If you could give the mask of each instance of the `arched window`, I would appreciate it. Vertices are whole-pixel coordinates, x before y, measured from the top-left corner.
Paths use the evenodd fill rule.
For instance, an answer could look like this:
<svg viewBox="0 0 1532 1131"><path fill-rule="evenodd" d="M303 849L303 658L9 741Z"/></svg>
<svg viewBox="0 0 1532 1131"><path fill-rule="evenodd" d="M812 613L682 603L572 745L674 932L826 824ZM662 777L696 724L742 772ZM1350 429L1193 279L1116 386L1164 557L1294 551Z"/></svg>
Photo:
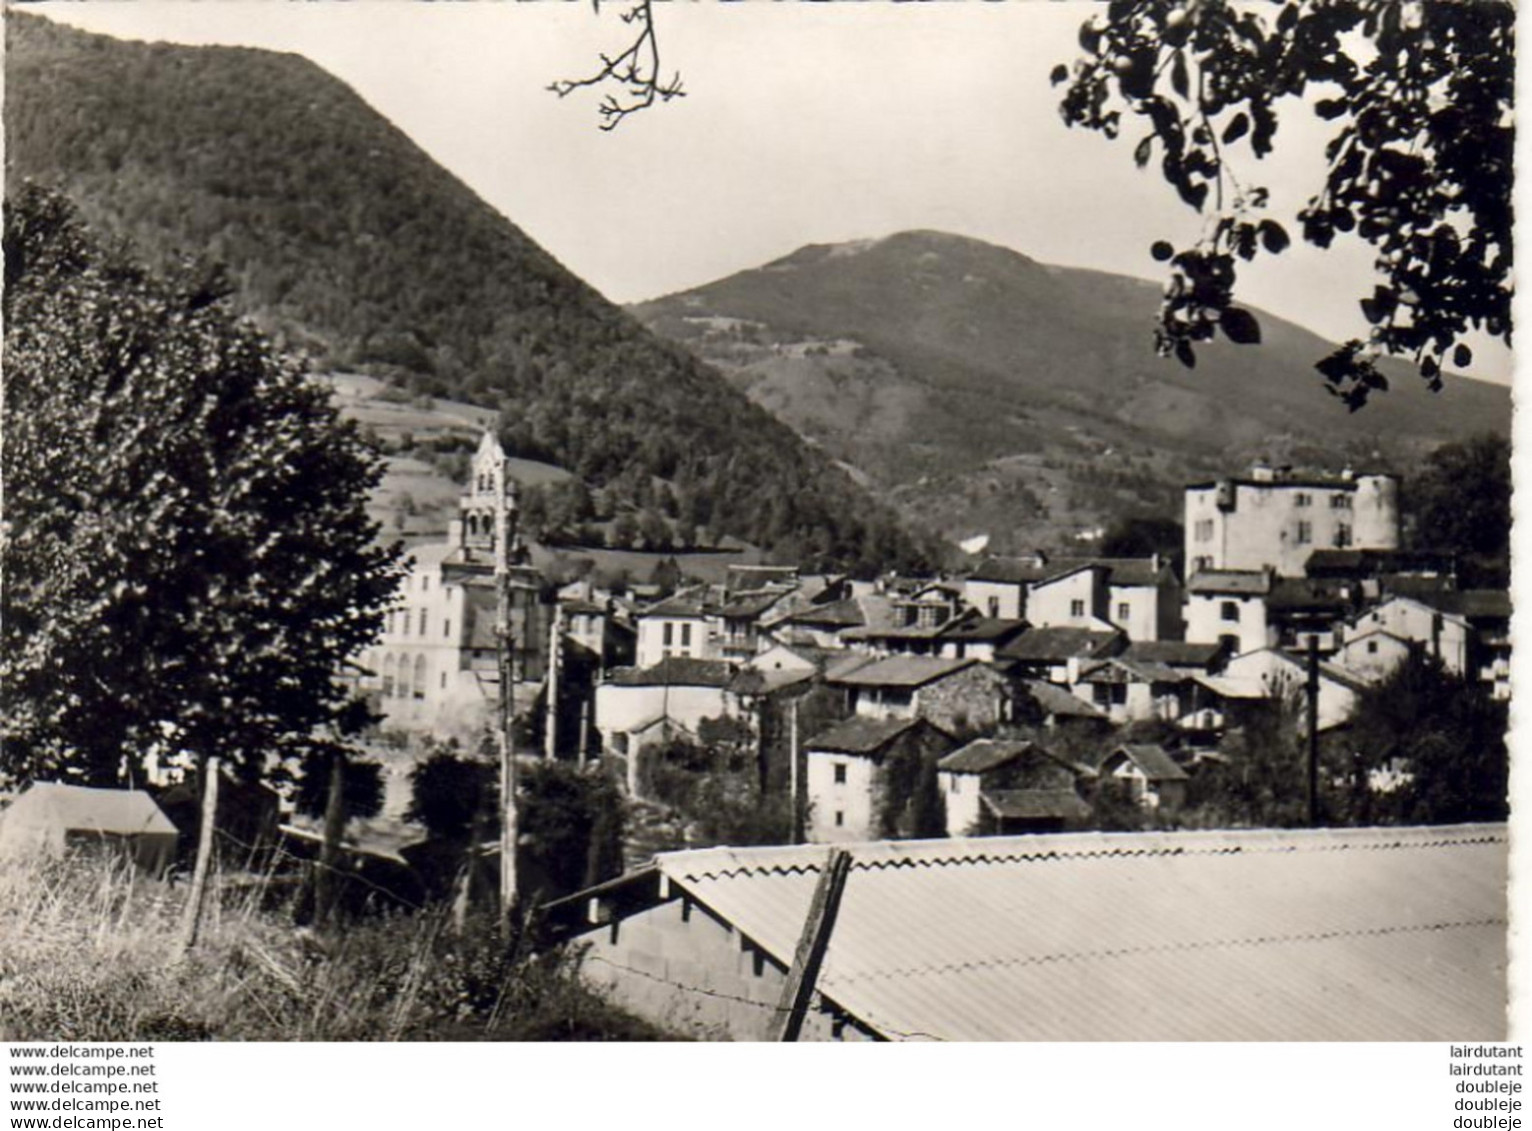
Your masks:
<svg viewBox="0 0 1532 1131"><path fill-rule="evenodd" d="M382 693L385 698L392 697L394 692L396 669L396 658L391 654L385 658L383 665L382 684Z"/></svg>
<svg viewBox="0 0 1532 1131"><path fill-rule="evenodd" d="M413 694L415 699L423 699L428 674L426 657L422 654L416 657L414 665Z"/></svg>
<svg viewBox="0 0 1532 1131"><path fill-rule="evenodd" d="M478 533L478 519L476 514L469 514L466 520L466 528L467 532L470 537L477 537Z"/></svg>
<svg viewBox="0 0 1532 1131"><path fill-rule="evenodd" d="M396 687L397 695L402 698L408 698L411 693L411 666L410 659L406 654L399 657Z"/></svg>

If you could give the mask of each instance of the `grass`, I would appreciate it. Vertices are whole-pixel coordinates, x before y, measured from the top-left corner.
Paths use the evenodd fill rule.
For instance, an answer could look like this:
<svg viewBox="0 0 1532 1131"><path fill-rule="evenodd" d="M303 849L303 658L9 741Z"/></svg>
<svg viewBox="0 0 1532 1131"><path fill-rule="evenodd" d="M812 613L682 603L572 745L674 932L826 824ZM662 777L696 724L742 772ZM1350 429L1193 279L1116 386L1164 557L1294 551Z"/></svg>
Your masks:
<svg viewBox="0 0 1532 1131"><path fill-rule="evenodd" d="M177 962L177 928L188 886L150 879L129 866L97 856L0 861L0 1041L289 1040L667 1040L670 1036L616 1008L581 981L578 954L516 955L488 922L471 920L460 935L437 910L358 921L323 935L293 928L284 916L260 909L261 884L248 884L212 899L199 946Z"/></svg>

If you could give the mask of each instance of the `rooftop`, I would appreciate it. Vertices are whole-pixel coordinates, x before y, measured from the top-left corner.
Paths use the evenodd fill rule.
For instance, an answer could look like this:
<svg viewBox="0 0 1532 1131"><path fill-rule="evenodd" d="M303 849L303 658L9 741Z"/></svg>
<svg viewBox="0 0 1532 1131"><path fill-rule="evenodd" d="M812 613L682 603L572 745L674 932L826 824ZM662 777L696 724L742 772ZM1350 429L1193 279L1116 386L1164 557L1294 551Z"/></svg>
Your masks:
<svg viewBox="0 0 1532 1131"><path fill-rule="evenodd" d="M1090 814L1090 808L1073 789L1028 789L994 790L984 789L980 795L982 803L997 818L1013 820L1063 820L1084 818Z"/></svg>
<svg viewBox="0 0 1532 1131"><path fill-rule="evenodd" d="M1093 719L1105 719L1106 715L1092 704L1076 696L1063 687L1038 680L1021 680L1023 687L1040 709L1047 715Z"/></svg>
<svg viewBox="0 0 1532 1131"><path fill-rule="evenodd" d="M1205 569L1193 575L1188 581L1186 587L1188 593L1220 593L1254 595L1264 595L1271 590L1273 578L1268 571L1221 570Z"/></svg>
<svg viewBox="0 0 1532 1131"><path fill-rule="evenodd" d="M916 688L953 674L979 662L974 658L952 659L913 655L899 655L880 659L842 674L826 675L832 682L855 687L901 687Z"/></svg>
<svg viewBox="0 0 1532 1131"><path fill-rule="evenodd" d="M1061 661L1071 658L1096 658L1104 655L1125 639L1121 633L1073 627L1034 627L1008 643L996 654L1003 659L1046 661Z"/></svg>
<svg viewBox="0 0 1532 1131"><path fill-rule="evenodd" d="M632 667L614 669L609 674L607 682L620 686L700 686L724 688L729 686L733 678L734 670L732 665L724 661L675 656L669 656L648 668L641 669Z"/></svg>
<svg viewBox="0 0 1532 1131"><path fill-rule="evenodd" d="M904 733L920 727L932 727L930 723L920 718L872 719L858 716L843 721L805 741L804 750L870 755L875 754Z"/></svg>
<svg viewBox="0 0 1532 1131"><path fill-rule="evenodd" d="M1217 643L1198 643L1170 640L1155 641L1132 641L1120 657L1125 660L1153 662L1178 667L1194 667L1205 668L1217 660L1224 651L1225 646Z"/></svg>
<svg viewBox="0 0 1532 1131"><path fill-rule="evenodd" d="M1504 1040L1507 1030L1507 828L1503 824L1425 828L1042 835L847 845L853 861L820 976L819 989L827 1001L886 1038L920 1040L1433 1041ZM828 850L822 846L699 850L659 855L654 868L669 882L667 896L691 898L783 966L789 966Z"/></svg>
<svg viewBox="0 0 1532 1131"><path fill-rule="evenodd" d="M983 738L971 742L941 759L937 769L950 772L982 774L1005 765L1018 758L1034 752L1044 756L1051 756L1029 740L1011 740Z"/></svg>
<svg viewBox="0 0 1532 1131"><path fill-rule="evenodd" d="M1106 760L1110 760L1120 753L1134 764L1149 781L1185 781L1188 776L1183 768L1158 744L1123 744L1114 749Z"/></svg>

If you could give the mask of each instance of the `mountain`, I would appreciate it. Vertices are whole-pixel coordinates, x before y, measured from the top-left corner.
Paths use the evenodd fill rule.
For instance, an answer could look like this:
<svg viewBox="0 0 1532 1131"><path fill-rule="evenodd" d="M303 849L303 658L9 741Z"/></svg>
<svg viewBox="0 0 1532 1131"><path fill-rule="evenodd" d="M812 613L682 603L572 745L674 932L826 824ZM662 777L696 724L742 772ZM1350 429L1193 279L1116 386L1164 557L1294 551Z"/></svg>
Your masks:
<svg viewBox="0 0 1532 1131"><path fill-rule="evenodd" d="M839 467L685 350L659 339L564 268L338 80L300 56L258 50L135 43L77 31L11 8L6 10L6 175L8 190L25 178L62 187L94 227L127 240L156 267L189 253L226 267L235 305L285 346L311 353L323 369L382 377L413 397L441 397L499 411L504 438L515 454L563 466L621 506L718 541L727 535L769 548L781 557L862 569L917 560L922 548Z"/></svg>
<svg viewBox="0 0 1532 1131"><path fill-rule="evenodd" d="M1236 469L1258 454L1300 464L1362 463L1404 470L1426 449L1473 432L1509 428L1509 389L1460 377L1435 396L1405 367L1390 369L1393 388L1354 415L1326 391L1312 364L1333 347L1296 325L1257 311L1264 338L1259 346L1200 345L1194 371L1154 355L1149 341L1161 288L1145 280L1044 264L1011 250L940 232L910 231L871 241L806 247L759 268L631 308L648 326L711 361L754 399L864 478L873 489L952 541L989 532L993 551L1069 540L1128 512L1179 517L1180 483Z"/></svg>

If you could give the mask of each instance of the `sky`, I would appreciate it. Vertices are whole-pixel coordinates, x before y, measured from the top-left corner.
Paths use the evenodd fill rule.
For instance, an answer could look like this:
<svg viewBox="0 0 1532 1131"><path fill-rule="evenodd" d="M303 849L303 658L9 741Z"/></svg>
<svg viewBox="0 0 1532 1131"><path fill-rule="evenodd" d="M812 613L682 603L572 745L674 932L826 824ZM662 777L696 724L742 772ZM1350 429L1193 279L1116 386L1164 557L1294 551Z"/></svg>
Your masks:
<svg viewBox="0 0 1532 1131"><path fill-rule="evenodd" d="M1115 141L1062 124L1048 72L1079 54L1075 34L1091 9L1079 3L836 4L680 2L660 5L657 18L665 72L680 71L687 96L630 118L614 132L599 132L593 91L557 99L547 85L588 73L601 50L621 50L627 30L613 4L482 2L444 5L382 0L298 4L271 0L91 0L27 6L75 26L128 38L244 45L301 53L338 76L563 263L614 301L631 302L694 287L782 256L805 244L873 238L912 228L945 230L1000 244L1041 261L1159 279L1148 248L1158 238L1190 243L1202 224L1154 171L1133 166L1134 132ZM1298 242L1282 256L1241 266L1240 299L1337 340L1366 335L1356 299L1371 290L1371 253L1355 239L1323 253ZM1320 182L1324 125L1295 103L1281 119L1277 160L1246 159L1239 176L1272 187L1275 216L1296 209ZM1477 338L1475 375L1509 382L1510 354Z"/></svg>

